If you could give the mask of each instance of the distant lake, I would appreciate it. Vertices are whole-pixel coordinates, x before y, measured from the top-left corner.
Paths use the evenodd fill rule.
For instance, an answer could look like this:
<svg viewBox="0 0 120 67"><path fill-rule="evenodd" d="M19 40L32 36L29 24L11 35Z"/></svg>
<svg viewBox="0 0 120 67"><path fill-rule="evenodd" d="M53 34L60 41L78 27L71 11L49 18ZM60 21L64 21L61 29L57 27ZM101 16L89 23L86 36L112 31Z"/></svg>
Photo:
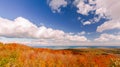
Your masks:
<svg viewBox="0 0 120 67"><path fill-rule="evenodd" d="M32 47L39 48L44 48L57 49L69 49L82 48L120 48L120 46L34 46Z"/></svg>

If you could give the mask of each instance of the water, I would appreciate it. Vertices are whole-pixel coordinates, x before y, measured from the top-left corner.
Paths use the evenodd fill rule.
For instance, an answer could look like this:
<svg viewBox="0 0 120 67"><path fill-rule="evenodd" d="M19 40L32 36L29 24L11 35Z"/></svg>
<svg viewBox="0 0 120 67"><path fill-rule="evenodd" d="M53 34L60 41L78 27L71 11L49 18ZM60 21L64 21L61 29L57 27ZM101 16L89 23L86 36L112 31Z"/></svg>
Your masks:
<svg viewBox="0 0 120 67"><path fill-rule="evenodd" d="M57 49L69 49L82 48L120 48L120 46L34 46L32 47L40 48L44 48Z"/></svg>

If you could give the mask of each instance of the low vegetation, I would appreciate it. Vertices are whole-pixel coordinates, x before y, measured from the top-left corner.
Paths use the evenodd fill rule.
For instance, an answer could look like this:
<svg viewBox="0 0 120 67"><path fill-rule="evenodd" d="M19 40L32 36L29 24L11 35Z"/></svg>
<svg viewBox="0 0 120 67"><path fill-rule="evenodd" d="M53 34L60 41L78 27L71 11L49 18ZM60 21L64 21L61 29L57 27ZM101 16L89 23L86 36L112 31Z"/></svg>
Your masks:
<svg viewBox="0 0 120 67"><path fill-rule="evenodd" d="M107 49L95 48L91 49L93 48L77 49L70 49L60 50L56 50L41 48L34 48L30 47L20 44L12 43L6 44L0 43L0 67L120 67L120 49Z"/></svg>

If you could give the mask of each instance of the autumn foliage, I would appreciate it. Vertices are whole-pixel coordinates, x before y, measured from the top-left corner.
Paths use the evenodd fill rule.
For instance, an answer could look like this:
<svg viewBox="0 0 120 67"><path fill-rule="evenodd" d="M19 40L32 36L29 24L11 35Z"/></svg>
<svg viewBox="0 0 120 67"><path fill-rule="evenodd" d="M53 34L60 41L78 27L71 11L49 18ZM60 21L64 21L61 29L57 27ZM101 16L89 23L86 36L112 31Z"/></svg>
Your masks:
<svg viewBox="0 0 120 67"><path fill-rule="evenodd" d="M12 43L6 44L0 43L0 67L120 67L120 49L99 49L101 48L97 49L93 48L81 49L73 49L57 50L41 48L35 48L27 46L20 44Z"/></svg>

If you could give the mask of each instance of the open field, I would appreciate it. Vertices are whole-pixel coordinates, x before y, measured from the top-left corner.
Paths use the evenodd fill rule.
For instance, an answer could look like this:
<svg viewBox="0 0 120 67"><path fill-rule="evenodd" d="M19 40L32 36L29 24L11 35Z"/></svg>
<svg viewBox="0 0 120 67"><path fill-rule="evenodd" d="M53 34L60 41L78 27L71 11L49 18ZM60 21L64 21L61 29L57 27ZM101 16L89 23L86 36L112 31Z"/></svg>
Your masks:
<svg viewBox="0 0 120 67"><path fill-rule="evenodd" d="M118 48L114 49L116 48L105 49L107 48L87 48L83 49L85 48L79 49L65 49L57 50L42 48L35 48L27 46L20 44L11 43L7 44L0 43L0 67L120 67L120 49Z"/></svg>

